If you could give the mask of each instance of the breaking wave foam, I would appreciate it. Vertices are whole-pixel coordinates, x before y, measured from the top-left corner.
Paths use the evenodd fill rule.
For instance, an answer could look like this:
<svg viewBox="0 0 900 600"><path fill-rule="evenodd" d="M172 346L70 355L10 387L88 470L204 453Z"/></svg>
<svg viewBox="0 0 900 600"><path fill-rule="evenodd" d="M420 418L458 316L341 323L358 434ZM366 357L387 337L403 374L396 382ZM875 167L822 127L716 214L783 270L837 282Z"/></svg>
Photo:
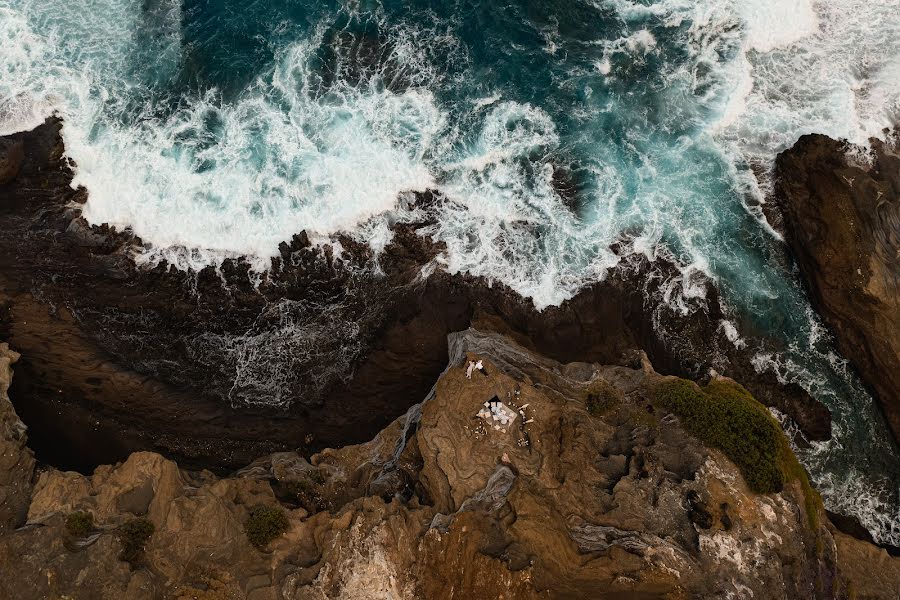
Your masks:
<svg viewBox="0 0 900 600"><path fill-rule="evenodd" d="M362 233L381 230L364 224L396 209L400 194L438 186L449 199L431 233L447 243L446 266L505 283L541 307L562 302L617 263L605 246L628 227L652 240L673 242L687 262L709 263L710 241L702 238L703 221L716 221L686 177L673 181L664 163L697 150L699 160L764 164L804 132L820 131L862 143L896 118L900 96L897 71L899 20L890 18L897 1L812 3L665 0L646 5L619 0L602 3L615 9L622 23L619 34L600 40L592 66L603 78L623 78L635 59L672 71L641 99L669 103L667 114L629 125L676 130L686 117L685 139L666 143L625 130L626 144L642 164L606 161L603 148L560 139L556 115L535 104L504 99L502 87L487 89L491 103L476 99L462 119L449 120L441 66L430 61L427 46L435 41L459 45L457 33L390 25L384 13L374 15L390 45L389 56L360 82L335 80L323 91L317 53L326 45L327 19L274 53L274 62L232 98L213 87L176 98L161 98L157 89L188 67L184 62L180 1L107 0L94 9L77 1L1 2L0 43L6 60L0 78L0 133L31 128L54 109L64 117L67 153L77 165L75 182L91 191L84 215L92 222L131 228L152 247L144 261L167 260L185 268L199 268L228 256L249 255L263 269L279 244L301 230L325 237L340 231ZM573 213L554 187L555 162L572 148L594 154L584 158L586 206ZM714 184L759 194L750 173L740 167ZM397 71L413 84L392 90ZM612 94L612 109L636 109ZM885 24L877 36L870 35L872 22ZM582 124L603 126L589 117Z"/></svg>

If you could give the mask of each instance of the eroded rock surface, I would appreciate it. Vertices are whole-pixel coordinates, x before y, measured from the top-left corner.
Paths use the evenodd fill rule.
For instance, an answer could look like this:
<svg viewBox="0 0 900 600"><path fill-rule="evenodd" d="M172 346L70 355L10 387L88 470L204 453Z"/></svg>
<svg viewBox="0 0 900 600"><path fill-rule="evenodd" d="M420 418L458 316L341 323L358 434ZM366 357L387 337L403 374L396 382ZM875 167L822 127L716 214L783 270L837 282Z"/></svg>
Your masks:
<svg viewBox="0 0 900 600"><path fill-rule="evenodd" d="M863 568L857 558L844 565L820 503L792 481L779 493L761 495L750 492L737 468L722 453L705 447L683 430L677 418L656 406L650 390L665 378L655 372L644 354L635 355L634 367L554 362L497 334L469 330L449 336L449 365L427 398L366 443L322 452L307 460L292 451L268 455L227 478L184 469L155 453L138 452L119 465L99 467L92 476L49 469L40 472L28 506L27 524L0 537L0 596L22 598L247 598L251 599L546 598L849 598L846 582ZM251 545L243 529L251 511L260 505L285 507L288 530L261 550ZM120 560L116 528L132 518L147 518L156 526L141 559L130 565ZM489 422L476 415L491 401L503 402L518 415L512 423ZM65 519L75 510L93 514L93 531L67 534ZM895 559L879 554L884 575L900 570ZM854 547L855 557L870 551ZM483 369L468 368L481 360Z"/></svg>
<svg viewBox="0 0 900 600"><path fill-rule="evenodd" d="M777 158L777 192L784 218L785 236L810 295L811 302L834 334L840 351L856 368L878 398L896 438L900 440L900 158L896 133L887 143L874 140L871 153L821 135L807 135Z"/></svg>
<svg viewBox="0 0 900 600"><path fill-rule="evenodd" d="M19 359L19 354L11 350L7 343L0 343L0 533L13 529L23 523L30 500L32 475L36 466L32 451L27 446L26 428L16 413L7 395L13 375L12 365Z"/></svg>
<svg viewBox="0 0 900 600"><path fill-rule="evenodd" d="M14 180L21 169L24 158L24 144L19 140L0 139L0 185L6 184Z"/></svg>

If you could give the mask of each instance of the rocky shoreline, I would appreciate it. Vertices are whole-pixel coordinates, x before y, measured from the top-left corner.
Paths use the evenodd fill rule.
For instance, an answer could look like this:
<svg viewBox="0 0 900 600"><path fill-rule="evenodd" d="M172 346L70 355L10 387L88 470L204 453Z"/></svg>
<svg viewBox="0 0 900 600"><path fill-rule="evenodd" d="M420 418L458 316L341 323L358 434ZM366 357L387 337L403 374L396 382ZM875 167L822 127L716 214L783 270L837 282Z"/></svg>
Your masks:
<svg viewBox="0 0 900 600"><path fill-rule="evenodd" d="M642 354L637 368L581 363L562 364L539 356L499 334L469 330L449 335L449 363L428 397L365 444L320 452L308 460L293 452L267 455L227 478L185 469L155 453L136 452L121 464L98 467L91 477L43 467L5 499L0 527L0 588L7 597L132 598L354 599L492 597L517 598L894 598L900 591L900 559L832 529L815 494L798 479L788 479L779 492L760 494L749 489L740 470L721 452L704 446L684 430L684 422L660 406L655 389L674 378L659 376ZM501 399L522 413L517 426L501 431L476 416L490 399ZM19 458L16 474L35 467L20 428L3 430L4 459ZM0 411L6 422L15 417L5 392L17 355L1 345L0 354ZM466 368L481 360L482 370ZM717 385L737 386L722 378Z"/></svg>
<svg viewBox="0 0 900 600"><path fill-rule="evenodd" d="M445 337L472 324L506 333L553 359L622 363L642 348L662 372L699 378L709 377L710 368L741 380L762 401L793 417L810 440L830 437L829 412L796 385L781 386L773 373L757 373L750 359L770 342L746 334L747 346L737 349L721 326L728 316L710 282L683 280L674 261L661 256L652 262L630 255L611 276L563 304L540 312L501 285L433 269L433 259L441 249L416 233L417 223L396 225L394 241L377 260L377 269L368 250L343 237L341 254L311 246L302 234L284 244L268 275L256 282L244 260L226 260L219 273L210 268L194 275L167 266L137 269L130 257L141 242L127 232L87 225L78 212L86 192L70 188L71 169L64 159L59 121L52 119L34 131L9 137L22 150L17 175L0 188L0 335L23 353L12 397L25 399L16 406L30 427L33 445L45 462L89 472L96 465L121 460L135 450L156 450L192 466L227 470L240 467L268 451L300 449L303 453L367 440L425 395L447 361ZM660 301L674 290L662 285L705 285L706 297L691 300L694 311L687 317ZM418 200L427 209L427 193Z"/></svg>

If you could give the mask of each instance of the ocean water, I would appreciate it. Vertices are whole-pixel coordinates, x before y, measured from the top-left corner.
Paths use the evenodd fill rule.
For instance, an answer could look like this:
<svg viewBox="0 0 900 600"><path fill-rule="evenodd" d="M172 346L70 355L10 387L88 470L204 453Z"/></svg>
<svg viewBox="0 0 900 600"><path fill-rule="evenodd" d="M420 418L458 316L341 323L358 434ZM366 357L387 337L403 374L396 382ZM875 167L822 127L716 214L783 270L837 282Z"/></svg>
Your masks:
<svg viewBox="0 0 900 600"><path fill-rule="evenodd" d="M262 271L281 242L304 228L318 241L344 231L380 250L390 239L389 223L413 217L408 194L432 188L443 194L427 233L447 244L442 267L501 281L542 308L563 302L619 262L608 246L624 232L635 237L635 253L672 253L684 264L672 305L687 312L698 294L697 273L713 279L736 317L784 343L785 351L757 356L757 366L801 385L832 409L835 439L797 450L831 509L858 516L879 540L900 545L900 462L871 400L839 357L793 276L773 259L779 239L760 216L774 157L804 133L819 132L861 143L900 120L900 0L642 0L445 1L173 0L0 0L0 134L30 129L54 111L63 116L66 152L76 165L76 183L89 189L86 218L132 229L150 245L139 260L150 264L164 259L187 270L217 263L229 256L248 255ZM728 321L722 326L739 345L742 334Z"/></svg>

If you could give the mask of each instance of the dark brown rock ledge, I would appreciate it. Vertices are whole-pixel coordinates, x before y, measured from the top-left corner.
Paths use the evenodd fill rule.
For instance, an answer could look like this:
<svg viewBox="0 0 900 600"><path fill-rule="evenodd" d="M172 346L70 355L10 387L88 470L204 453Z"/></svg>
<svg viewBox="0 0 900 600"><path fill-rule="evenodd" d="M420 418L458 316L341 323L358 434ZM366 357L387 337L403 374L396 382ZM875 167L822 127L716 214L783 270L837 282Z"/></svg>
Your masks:
<svg viewBox="0 0 900 600"><path fill-rule="evenodd" d="M790 149L779 155L776 167L776 194L784 219L785 236L813 305L835 336L839 352L852 363L878 400L896 439L900 441L900 159L896 132L885 142L873 139L871 153L822 135L805 135Z"/></svg>

